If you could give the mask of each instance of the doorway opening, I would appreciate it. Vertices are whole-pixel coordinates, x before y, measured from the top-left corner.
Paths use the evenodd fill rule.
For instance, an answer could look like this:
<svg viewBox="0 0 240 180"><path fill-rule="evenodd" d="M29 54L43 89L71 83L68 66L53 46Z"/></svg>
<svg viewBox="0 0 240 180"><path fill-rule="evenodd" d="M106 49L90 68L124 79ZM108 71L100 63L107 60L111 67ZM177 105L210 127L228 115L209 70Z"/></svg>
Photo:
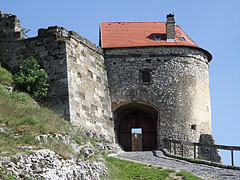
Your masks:
<svg viewBox="0 0 240 180"><path fill-rule="evenodd" d="M131 131L131 145L132 151L142 151L142 128L132 128Z"/></svg>
<svg viewBox="0 0 240 180"><path fill-rule="evenodd" d="M134 133L137 134L142 134L142 128L133 128L132 127L131 132L133 135Z"/></svg>
<svg viewBox="0 0 240 180"><path fill-rule="evenodd" d="M157 138L158 116L158 111L154 108L152 106L140 103L132 103L123 105L115 110L114 113L115 124L116 140L122 148L123 150L128 151L148 151L156 149L157 145ZM136 148L137 145L137 150Z"/></svg>

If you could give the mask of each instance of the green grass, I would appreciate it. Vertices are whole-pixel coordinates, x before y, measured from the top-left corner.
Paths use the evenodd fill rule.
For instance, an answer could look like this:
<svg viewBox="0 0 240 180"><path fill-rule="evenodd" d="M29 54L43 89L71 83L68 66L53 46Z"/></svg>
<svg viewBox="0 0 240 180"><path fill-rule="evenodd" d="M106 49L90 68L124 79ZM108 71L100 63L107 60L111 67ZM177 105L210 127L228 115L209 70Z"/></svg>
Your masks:
<svg viewBox="0 0 240 180"><path fill-rule="evenodd" d="M203 180L200 178L195 176L190 173L186 172L177 172L176 174L177 176L181 176L183 180Z"/></svg>
<svg viewBox="0 0 240 180"><path fill-rule="evenodd" d="M0 66L0 84L11 86L13 82L12 74L8 72L8 71L1 67L1 63Z"/></svg>
<svg viewBox="0 0 240 180"><path fill-rule="evenodd" d="M28 95L24 93L13 92L9 92L5 90L3 86L0 85L0 102L1 106L0 111L0 123L7 124L7 126L15 132L21 135L28 134L30 135L33 134L60 133L64 132L68 132L69 124L67 121L61 118L48 109L43 107L39 107L33 99Z"/></svg>
<svg viewBox="0 0 240 180"><path fill-rule="evenodd" d="M6 132L0 132L0 155L12 155L20 151L16 146L33 146L36 148L48 148L65 157L66 157L66 154L72 153L72 150L67 146L60 142L60 140L51 140L46 144L40 145L36 138L37 135L42 134L52 134L56 133L61 134L68 134L72 136L79 143L88 141L83 132L78 132L74 131L71 125L65 120L57 115L47 108L41 107L27 94L22 92L11 92L7 91L3 85L10 85L12 82L12 78L11 74L4 69L0 67L0 127L6 130Z"/></svg>
<svg viewBox="0 0 240 180"><path fill-rule="evenodd" d="M53 139L48 140L48 142L44 144L40 144L36 138L37 135L42 134L67 134L71 136L77 143L81 144L81 143L85 144L89 140L84 133L79 130L75 130L71 124L48 109L43 107L40 107L28 94L20 92L10 92L6 90L4 86L0 84L0 127L6 130L6 132L0 132L0 156L10 156L15 154L18 152L26 151L18 148L18 146L34 146L35 149L42 148L48 148L54 151L60 155L65 159L69 157L69 154L74 154L70 146L66 145L59 140L53 138Z"/></svg>
<svg viewBox="0 0 240 180"><path fill-rule="evenodd" d="M146 166L146 165L134 163L129 161L117 159L112 157L105 157L106 163L106 164L108 168L109 175L110 175L112 180L129 180L140 179L145 180L143 179L152 180L162 180L166 179L170 177L168 172L163 171L156 168Z"/></svg>
<svg viewBox="0 0 240 180"><path fill-rule="evenodd" d="M54 133L65 134L66 131L70 133L71 125L67 121L61 118L50 110L43 107L39 107L35 101L28 95L24 93L14 92L9 92L0 84L0 126L7 130L8 133L0 132L0 154L7 151L11 148L10 154L20 151L16 146L27 145L32 145L36 146L40 148L39 142L36 140L35 136L41 134L52 134ZM65 147L60 146L58 142L50 142L41 148L47 147L61 154L65 154L62 149L66 150ZM13 137L13 133L14 134L19 136L17 138Z"/></svg>
<svg viewBox="0 0 240 180"><path fill-rule="evenodd" d="M160 167L149 166L142 164L140 164L125 160L121 160L113 157L108 157L105 153L103 156L105 160L105 163L108 169L108 172L110 176L110 180L172 180L174 179L173 175L182 177L182 179L189 180L201 180L201 179L191 174L186 172L182 172L176 173L176 171L171 169L163 169Z"/></svg>
<svg viewBox="0 0 240 180"><path fill-rule="evenodd" d="M0 179L5 180L16 180L15 177L10 174L7 174L1 170L0 171Z"/></svg>

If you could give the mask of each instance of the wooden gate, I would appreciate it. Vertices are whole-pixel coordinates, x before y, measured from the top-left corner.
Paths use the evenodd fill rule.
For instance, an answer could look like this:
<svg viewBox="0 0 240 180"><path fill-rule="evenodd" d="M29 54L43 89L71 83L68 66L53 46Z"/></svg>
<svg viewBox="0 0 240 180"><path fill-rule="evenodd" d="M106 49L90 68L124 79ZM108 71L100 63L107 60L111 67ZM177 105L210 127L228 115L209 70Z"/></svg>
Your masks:
<svg viewBox="0 0 240 180"><path fill-rule="evenodd" d="M130 151L132 150L131 145L131 137L132 139L131 133L131 129L134 128L142 128L142 150L145 151L152 150L156 148L156 124L152 118L151 116L150 116L146 113L142 111L135 111L129 113L123 117L120 121L119 126L118 138L119 142L125 151Z"/></svg>

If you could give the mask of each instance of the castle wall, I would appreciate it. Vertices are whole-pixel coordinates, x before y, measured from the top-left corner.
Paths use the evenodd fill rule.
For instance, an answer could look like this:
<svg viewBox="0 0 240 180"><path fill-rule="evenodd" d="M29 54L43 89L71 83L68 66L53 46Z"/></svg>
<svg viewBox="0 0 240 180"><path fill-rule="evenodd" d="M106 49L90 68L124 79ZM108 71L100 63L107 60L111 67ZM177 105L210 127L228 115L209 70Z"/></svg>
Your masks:
<svg viewBox="0 0 240 180"><path fill-rule="evenodd" d="M103 52L102 52L101 48L97 48L94 44L75 33L70 31L70 39L66 41L67 60L68 76L69 96L70 110L70 122L75 125L79 125L86 128L93 130L101 134L105 135L105 139L112 141L114 136L113 129L113 123L110 119L112 115L111 110L109 90L106 68L104 64Z"/></svg>
<svg viewBox="0 0 240 180"><path fill-rule="evenodd" d="M39 29L37 37L24 39L21 30L20 22L15 15L7 14L2 14L0 11L0 59L3 65L13 72L15 72L24 62L27 58L34 57L40 65L48 74L49 78L48 80L50 85L47 97L43 103L68 120L75 125L87 128L105 136L109 141L113 141L113 124L110 120L111 116L111 110L109 90L106 69L104 62L103 54L101 48L98 48L88 40L81 37L76 33L72 31L68 31L61 27L54 26L47 29Z"/></svg>
<svg viewBox="0 0 240 180"><path fill-rule="evenodd" d="M10 40L7 38L2 40L0 44L1 46L0 55L0 59L3 65L13 72L20 68L19 67L23 65L24 61L28 58L33 57L37 60L40 65L48 74L49 78L48 80L50 85L48 94L46 99L45 104L59 114L64 116L68 121L70 117L69 110L68 93L67 70L66 51L65 42L58 40L58 27L51 27L48 29L40 29L37 37L27 39L23 39L19 38L14 40Z"/></svg>
<svg viewBox="0 0 240 180"><path fill-rule="evenodd" d="M11 14L1 13L1 10L0 13L0 43L4 40L11 40L20 39L22 38L21 29L20 21L16 18L16 16Z"/></svg>
<svg viewBox="0 0 240 180"><path fill-rule="evenodd" d="M162 138L170 138L187 141L198 142L201 134L211 134L211 116L208 73L208 58L204 53L197 49L186 47L141 47L137 48L105 49L105 58L108 74L113 110L127 102L143 102L152 106L156 107L159 112L159 118L157 127L158 135L158 147L162 149ZM151 72L151 83L141 82L141 71L145 69Z"/></svg>

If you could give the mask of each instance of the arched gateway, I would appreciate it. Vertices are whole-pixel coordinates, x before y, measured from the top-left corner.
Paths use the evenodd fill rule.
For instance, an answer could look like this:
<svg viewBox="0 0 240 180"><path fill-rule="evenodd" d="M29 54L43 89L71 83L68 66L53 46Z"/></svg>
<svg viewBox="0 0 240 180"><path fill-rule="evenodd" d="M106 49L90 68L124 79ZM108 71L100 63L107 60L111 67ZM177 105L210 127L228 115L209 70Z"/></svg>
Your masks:
<svg viewBox="0 0 240 180"><path fill-rule="evenodd" d="M156 149L157 145L157 138L158 116L158 111L154 108L152 106L140 103L128 103L130 104L123 105L117 108L114 112L115 126L116 140L123 149L123 150L128 151L132 151L132 145L134 142L134 138L133 133L136 131L133 131L137 129L137 132L142 135L140 135L141 150L145 151L149 150L153 150Z"/></svg>

